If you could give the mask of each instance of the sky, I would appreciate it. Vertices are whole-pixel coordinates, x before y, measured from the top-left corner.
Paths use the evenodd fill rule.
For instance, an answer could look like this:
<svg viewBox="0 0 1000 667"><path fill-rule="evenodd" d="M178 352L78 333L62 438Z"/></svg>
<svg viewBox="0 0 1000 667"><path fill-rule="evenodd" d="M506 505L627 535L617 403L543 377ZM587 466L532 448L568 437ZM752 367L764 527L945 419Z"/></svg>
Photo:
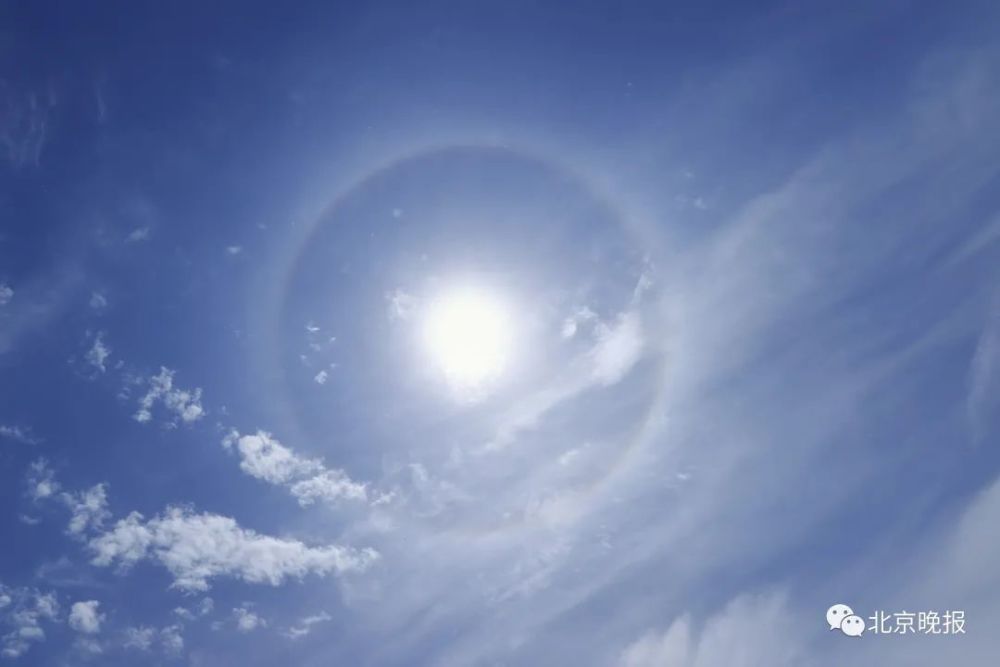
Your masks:
<svg viewBox="0 0 1000 667"><path fill-rule="evenodd" d="M1000 647L1000 102L1000 13L992 2L578 2L223 2L5 2L0 19L0 665L359 665L688 667L993 664ZM828 616L842 604L866 626L859 637Z"/></svg>

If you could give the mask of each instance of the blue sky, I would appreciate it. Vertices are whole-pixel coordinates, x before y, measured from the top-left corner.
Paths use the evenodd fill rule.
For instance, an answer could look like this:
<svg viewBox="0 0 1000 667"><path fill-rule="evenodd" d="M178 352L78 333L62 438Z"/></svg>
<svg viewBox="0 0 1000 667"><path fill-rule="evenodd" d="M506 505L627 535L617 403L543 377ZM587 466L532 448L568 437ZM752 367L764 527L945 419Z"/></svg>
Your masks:
<svg viewBox="0 0 1000 667"><path fill-rule="evenodd" d="M0 13L0 662L29 665L595 665L659 667L994 664L1000 615L1000 54L993 3L621 3L171 3L9 3ZM846 603L857 613L964 610L965 634L844 637L824 623L828 606Z"/></svg>

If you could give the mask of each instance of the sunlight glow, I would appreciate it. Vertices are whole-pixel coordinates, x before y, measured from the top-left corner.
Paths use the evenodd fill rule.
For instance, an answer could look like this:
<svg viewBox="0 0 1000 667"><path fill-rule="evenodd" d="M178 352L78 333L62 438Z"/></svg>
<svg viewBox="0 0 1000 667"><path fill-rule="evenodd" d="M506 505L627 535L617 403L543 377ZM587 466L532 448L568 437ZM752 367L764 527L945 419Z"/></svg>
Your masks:
<svg viewBox="0 0 1000 667"><path fill-rule="evenodd" d="M443 372L450 383L457 389L477 389L500 375L505 367L510 346L511 322L506 308L490 294L476 289L467 288L448 293L430 303L423 328L425 346L434 362Z"/></svg>

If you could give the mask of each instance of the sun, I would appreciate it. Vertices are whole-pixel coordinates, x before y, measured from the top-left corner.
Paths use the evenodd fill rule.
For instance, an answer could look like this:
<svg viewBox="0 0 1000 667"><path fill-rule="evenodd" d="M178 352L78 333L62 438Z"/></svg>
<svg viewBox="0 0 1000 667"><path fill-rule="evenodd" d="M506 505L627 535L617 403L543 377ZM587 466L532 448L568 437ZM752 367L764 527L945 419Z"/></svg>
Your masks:
<svg viewBox="0 0 1000 667"><path fill-rule="evenodd" d="M476 390L498 378L505 369L510 351L511 323L509 312L501 300L484 290L473 288L463 288L446 293L431 301L426 311L423 330L424 344L433 362L443 373L450 384L461 390Z"/></svg>

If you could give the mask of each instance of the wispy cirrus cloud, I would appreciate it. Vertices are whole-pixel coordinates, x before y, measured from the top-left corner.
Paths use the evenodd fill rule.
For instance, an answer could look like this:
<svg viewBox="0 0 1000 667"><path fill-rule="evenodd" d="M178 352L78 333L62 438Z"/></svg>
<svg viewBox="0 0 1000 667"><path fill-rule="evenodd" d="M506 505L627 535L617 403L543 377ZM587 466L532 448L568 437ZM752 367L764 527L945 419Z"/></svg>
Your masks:
<svg viewBox="0 0 1000 667"><path fill-rule="evenodd" d="M295 624L287 629L283 634L290 639L296 640L308 635L312 630L315 625L333 620L332 616L323 610L322 612L304 617Z"/></svg>
<svg viewBox="0 0 1000 667"><path fill-rule="evenodd" d="M36 445L40 443L41 439L34 435L31 429L23 426L15 425L0 424L0 439L4 439L28 445Z"/></svg>
<svg viewBox="0 0 1000 667"><path fill-rule="evenodd" d="M731 601L719 612L697 625L688 614L680 616L663 633L651 632L627 647L617 661L617 667L723 667L729 665L773 665L777 667L802 665L806 659L805 642L799 635L800 628L792 611L788 609L784 595L776 592L756 595L743 595Z"/></svg>
<svg viewBox="0 0 1000 667"><path fill-rule="evenodd" d="M110 347L105 341L103 332L98 332L93 338L92 344L86 353L84 358L87 363L92 368L98 373L102 374L107 371L106 363L111 355L112 351Z"/></svg>

